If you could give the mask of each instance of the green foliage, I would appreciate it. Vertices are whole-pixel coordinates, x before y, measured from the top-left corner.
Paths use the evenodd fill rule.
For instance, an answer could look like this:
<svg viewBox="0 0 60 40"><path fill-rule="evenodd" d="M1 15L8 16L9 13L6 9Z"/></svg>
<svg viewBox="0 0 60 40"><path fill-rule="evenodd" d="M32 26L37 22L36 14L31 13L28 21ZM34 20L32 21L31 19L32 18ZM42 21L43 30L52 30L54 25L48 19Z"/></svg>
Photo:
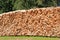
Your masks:
<svg viewBox="0 0 60 40"><path fill-rule="evenodd" d="M27 9L35 7L36 2L35 4L36 0L16 0L15 4L14 5L14 9Z"/></svg>
<svg viewBox="0 0 60 40"><path fill-rule="evenodd" d="M13 9L13 1L11 0L0 0L0 13L5 12L12 11Z"/></svg>
<svg viewBox="0 0 60 40"><path fill-rule="evenodd" d="M57 0L0 0L0 13L5 12L16 10L23 9L29 9L39 7L37 8L44 7L48 7L53 6L57 6Z"/></svg>
<svg viewBox="0 0 60 40"><path fill-rule="evenodd" d="M39 7L39 8L42 7L46 7L53 6L57 6L57 2L56 1L58 0L16 0L15 4L14 5L14 9L18 9L16 10L21 9L27 9Z"/></svg>
<svg viewBox="0 0 60 40"><path fill-rule="evenodd" d="M46 7L57 6L57 0L37 0L37 6L40 7Z"/></svg>
<svg viewBox="0 0 60 40"><path fill-rule="evenodd" d="M45 0L44 3L46 6L57 6L57 0Z"/></svg>
<svg viewBox="0 0 60 40"><path fill-rule="evenodd" d="M57 0L57 5L60 6L60 0Z"/></svg>

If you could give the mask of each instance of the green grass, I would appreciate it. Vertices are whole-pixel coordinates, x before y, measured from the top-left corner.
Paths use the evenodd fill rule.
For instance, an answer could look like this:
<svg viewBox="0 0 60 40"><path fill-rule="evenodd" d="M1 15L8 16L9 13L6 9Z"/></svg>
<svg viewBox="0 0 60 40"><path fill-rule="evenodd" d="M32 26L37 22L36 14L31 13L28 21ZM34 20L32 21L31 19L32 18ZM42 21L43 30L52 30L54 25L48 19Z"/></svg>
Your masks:
<svg viewBox="0 0 60 40"><path fill-rule="evenodd" d="M1 38L0 36L0 40L60 40L60 38L54 37L46 37L34 36L36 37L32 36L2 36Z"/></svg>

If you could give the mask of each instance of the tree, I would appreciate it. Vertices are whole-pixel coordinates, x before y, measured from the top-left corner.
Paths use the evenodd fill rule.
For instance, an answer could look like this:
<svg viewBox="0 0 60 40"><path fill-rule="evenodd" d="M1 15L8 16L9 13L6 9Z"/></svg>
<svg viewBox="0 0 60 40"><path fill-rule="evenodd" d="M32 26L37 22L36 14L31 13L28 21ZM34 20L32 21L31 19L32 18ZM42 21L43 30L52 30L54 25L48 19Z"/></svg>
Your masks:
<svg viewBox="0 0 60 40"><path fill-rule="evenodd" d="M60 6L60 0L57 0L57 5Z"/></svg>
<svg viewBox="0 0 60 40"><path fill-rule="evenodd" d="M43 2L44 4L45 5L48 7L53 6L57 6L57 0L46 0Z"/></svg>
<svg viewBox="0 0 60 40"><path fill-rule="evenodd" d="M39 7L48 7L53 6L57 6L57 2L56 1L58 0L16 0L16 1L13 8L16 10L17 8L17 10L20 9L28 9L37 7L41 8Z"/></svg>
<svg viewBox="0 0 60 40"><path fill-rule="evenodd" d="M57 0L0 0L0 13L5 12L16 10L25 9L37 8L44 7L57 6L57 4L60 4L60 3L57 3ZM58 0L58 1L59 1L60 0Z"/></svg>
<svg viewBox="0 0 60 40"><path fill-rule="evenodd" d="M13 9L13 4L14 0L0 0L0 13L5 12L12 11Z"/></svg>
<svg viewBox="0 0 60 40"><path fill-rule="evenodd" d="M35 4L36 0L16 0L15 4L14 5L14 9L29 9L34 7L36 3Z"/></svg>

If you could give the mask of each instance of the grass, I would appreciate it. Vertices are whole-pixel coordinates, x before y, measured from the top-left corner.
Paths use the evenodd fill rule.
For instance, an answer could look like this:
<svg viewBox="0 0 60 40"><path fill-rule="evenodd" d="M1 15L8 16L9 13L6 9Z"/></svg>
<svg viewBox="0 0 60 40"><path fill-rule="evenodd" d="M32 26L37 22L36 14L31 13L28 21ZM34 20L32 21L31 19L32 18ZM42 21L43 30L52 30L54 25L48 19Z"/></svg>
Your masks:
<svg viewBox="0 0 60 40"><path fill-rule="evenodd" d="M32 36L2 36L1 38L0 36L0 40L60 40L60 38L54 37L46 37L34 36L36 37Z"/></svg>

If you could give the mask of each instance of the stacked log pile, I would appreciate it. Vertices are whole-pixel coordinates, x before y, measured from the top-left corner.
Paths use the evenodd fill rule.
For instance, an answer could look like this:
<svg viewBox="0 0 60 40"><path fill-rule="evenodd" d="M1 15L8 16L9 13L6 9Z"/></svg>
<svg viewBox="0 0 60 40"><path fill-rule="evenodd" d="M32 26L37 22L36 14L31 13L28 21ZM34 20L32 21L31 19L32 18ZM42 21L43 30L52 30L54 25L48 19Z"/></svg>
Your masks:
<svg viewBox="0 0 60 40"><path fill-rule="evenodd" d="M55 36L60 37L60 7L49 7L47 8L39 8L27 10L22 10L10 12L6 13L0 14L0 36L8 36L15 35L13 36L18 35L31 35L38 36L36 35L41 36Z"/></svg>

